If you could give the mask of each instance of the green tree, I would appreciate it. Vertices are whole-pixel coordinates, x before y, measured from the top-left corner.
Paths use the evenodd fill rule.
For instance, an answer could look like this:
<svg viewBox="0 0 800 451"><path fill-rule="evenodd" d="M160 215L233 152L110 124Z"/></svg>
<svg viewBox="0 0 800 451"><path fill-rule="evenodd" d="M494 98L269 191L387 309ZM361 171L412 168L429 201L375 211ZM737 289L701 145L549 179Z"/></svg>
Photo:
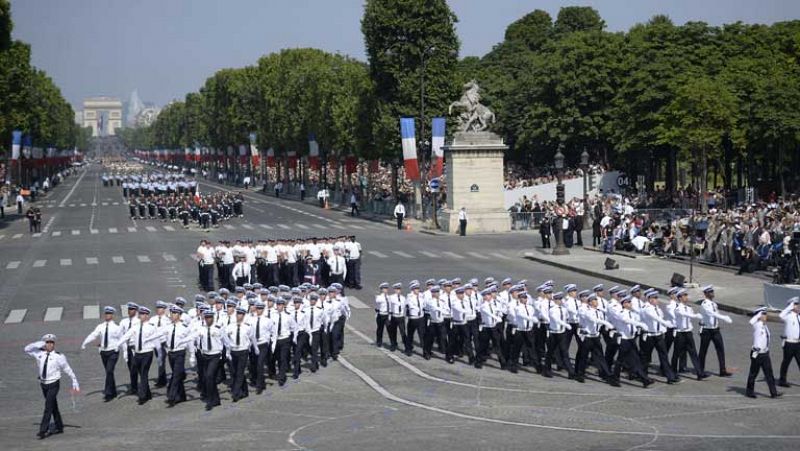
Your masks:
<svg viewBox="0 0 800 451"><path fill-rule="evenodd" d="M429 128L426 123L431 117L445 114L448 104L458 96L459 88L453 75L456 71L459 42L454 28L457 18L444 0L367 0L361 26L364 36L370 75L375 85L377 104L373 126L374 143L386 158L397 157L400 151L399 120L400 116L415 116L422 122L417 125L422 140L430 140ZM421 94L424 83L425 113L421 118Z"/></svg>
<svg viewBox="0 0 800 451"><path fill-rule="evenodd" d="M560 34L565 34L582 31L602 31L605 27L605 23L595 9L591 7L585 7L574 6L570 7L564 7L560 9L554 25L554 32Z"/></svg>

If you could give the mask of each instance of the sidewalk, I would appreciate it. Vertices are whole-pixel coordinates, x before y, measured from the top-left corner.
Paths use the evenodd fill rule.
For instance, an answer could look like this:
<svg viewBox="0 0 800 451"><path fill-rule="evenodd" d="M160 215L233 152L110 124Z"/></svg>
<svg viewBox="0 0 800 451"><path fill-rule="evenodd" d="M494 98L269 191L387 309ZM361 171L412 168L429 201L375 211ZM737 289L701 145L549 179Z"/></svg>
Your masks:
<svg viewBox="0 0 800 451"><path fill-rule="evenodd" d="M648 256L640 256L634 258L585 250L581 248L573 247L567 256L553 256L550 251L538 248L521 252L521 256L529 260L563 269L629 286L638 284L644 287L652 287L665 294L670 287L670 280L674 272L686 276L686 284L689 285L689 267L685 264ZM691 299L695 301L704 298L700 287L710 284L715 286L716 300L722 310L738 314L748 314L755 308L764 303L764 280L755 277L735 275L726 271L695 265L693 273L693 281L698 287L688 289ZM619 269L606 270L604 263L607 258L613 258L619 265Z"/></svg>

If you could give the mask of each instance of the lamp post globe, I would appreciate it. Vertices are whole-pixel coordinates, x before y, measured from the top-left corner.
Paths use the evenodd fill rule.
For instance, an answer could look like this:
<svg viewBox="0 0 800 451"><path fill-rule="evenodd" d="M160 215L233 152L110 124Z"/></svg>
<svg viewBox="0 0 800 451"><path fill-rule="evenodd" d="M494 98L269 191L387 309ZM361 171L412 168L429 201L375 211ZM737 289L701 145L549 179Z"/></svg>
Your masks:
<svg viewBox="0 0 800 451"><path fill-rule="evenodd" d="M557 182L556 189L556 206L555 213L556 215L554 227L554 236L556 240L556 245L552 252L552 255L569 255L569 250L564 246L563 237L563 227L564 215L566 214L565 205L564 186L562 182L562 173L564 166L564 156L561 150L562 145L560 145L554 157L554 164L556 171Z"/></svg>

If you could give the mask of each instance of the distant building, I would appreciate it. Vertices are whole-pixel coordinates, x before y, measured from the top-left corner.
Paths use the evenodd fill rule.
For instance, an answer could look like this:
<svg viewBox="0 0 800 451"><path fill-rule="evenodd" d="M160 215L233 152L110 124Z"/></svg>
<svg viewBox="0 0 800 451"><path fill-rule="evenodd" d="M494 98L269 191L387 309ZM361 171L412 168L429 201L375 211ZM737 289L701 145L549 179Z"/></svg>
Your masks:
<svg viewBox="0 0 800 451"><path fill-rule="evenodd" d="M119 98L111 97L101 96L99 97L92 97L85 99L83 103L82 120L83 127L92 127L92 136L114 136L117 129L122 128L122 103Z"/></svg>

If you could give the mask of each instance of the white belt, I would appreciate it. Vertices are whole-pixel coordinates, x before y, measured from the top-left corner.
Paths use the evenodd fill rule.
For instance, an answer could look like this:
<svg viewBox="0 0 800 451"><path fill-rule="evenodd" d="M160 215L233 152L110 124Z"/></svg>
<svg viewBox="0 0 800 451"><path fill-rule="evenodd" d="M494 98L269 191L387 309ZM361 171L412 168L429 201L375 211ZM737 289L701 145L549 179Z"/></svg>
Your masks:
<svg viewBox="0 0 800 451"><path fill-rule="evenodd" d="M796 343L800 343L800 339L784 339L785 343L790 343L794 344Z"/></svg>

